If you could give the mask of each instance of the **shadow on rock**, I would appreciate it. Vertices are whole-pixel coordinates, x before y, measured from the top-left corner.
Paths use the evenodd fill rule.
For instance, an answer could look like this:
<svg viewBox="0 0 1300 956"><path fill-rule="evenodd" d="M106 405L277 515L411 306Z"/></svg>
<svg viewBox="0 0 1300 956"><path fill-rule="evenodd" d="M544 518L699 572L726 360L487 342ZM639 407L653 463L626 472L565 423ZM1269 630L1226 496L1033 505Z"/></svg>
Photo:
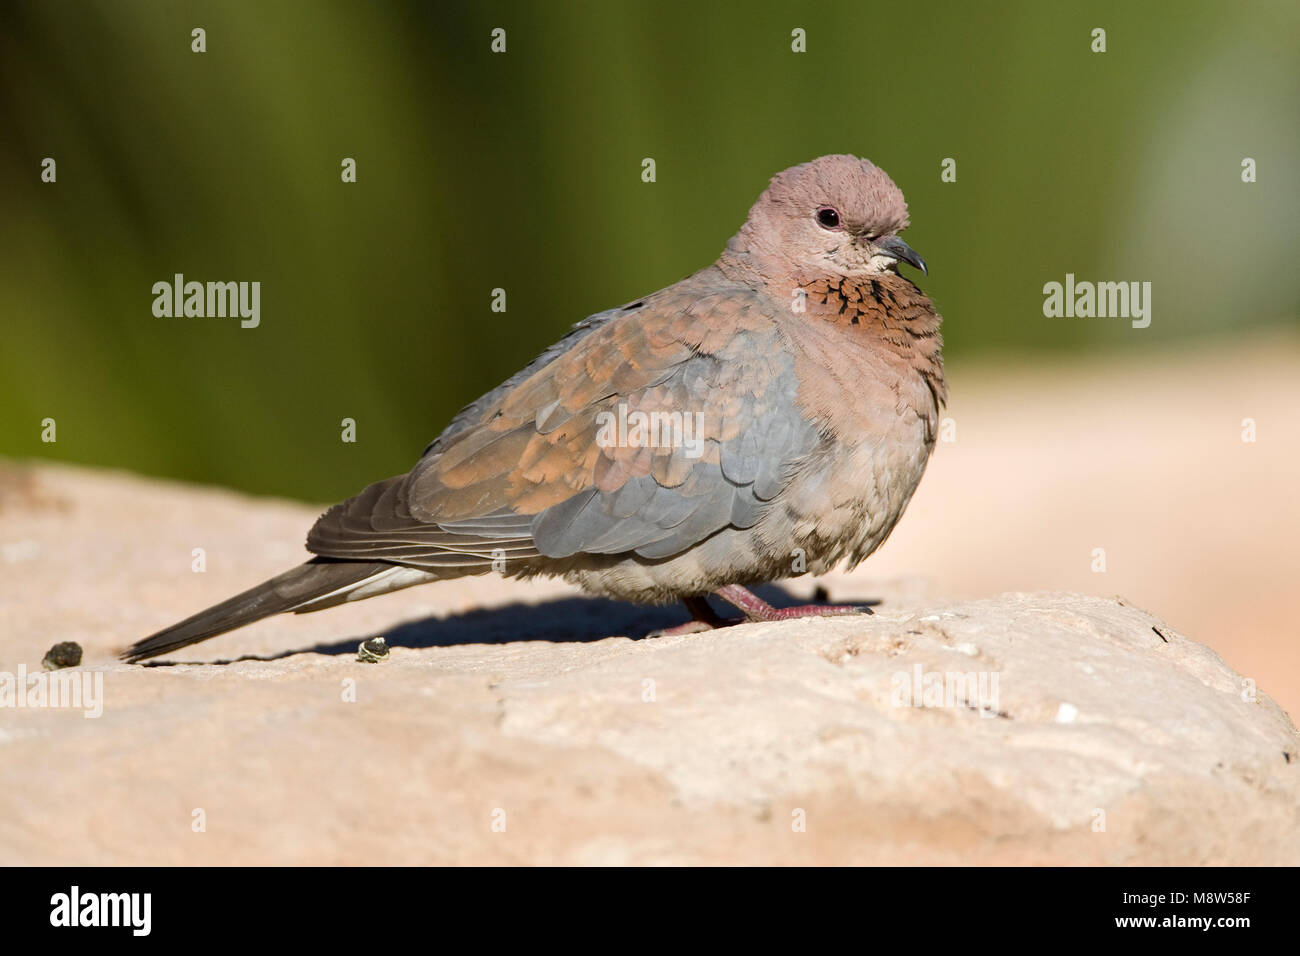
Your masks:
<svg viewBox="0 0 1300 956"><path fill-rule="evenodd" d="M303 653L354 655L361 641L382 635L391 647L426 648L476 644L502 644L520 641L544 641L560 643L587 643L618 635L638 639L653 631L683 623L689 618L682 605L642 606L602 598L574 596L536 604L515 603L491 609L478 609L442 618L434 616L404 623L370 634L266 656L248 655L237 660L276 660ZM797 596L780 586L766 585L754 588L754 592L777 608L803 604L813 600L823 604L829 598L820 588L812 596ZM713 607L727 616L737 613L725 603L712 598ZM866 606L878 604L879 600L849 600L841 601Z"/></svg>

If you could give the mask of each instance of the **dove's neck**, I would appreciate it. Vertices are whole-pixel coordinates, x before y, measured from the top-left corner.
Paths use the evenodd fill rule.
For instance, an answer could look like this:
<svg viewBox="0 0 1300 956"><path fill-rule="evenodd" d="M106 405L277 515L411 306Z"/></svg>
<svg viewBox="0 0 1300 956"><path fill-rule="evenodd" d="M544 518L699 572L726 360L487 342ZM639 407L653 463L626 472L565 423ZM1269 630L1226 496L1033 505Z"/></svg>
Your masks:
<svg viewBox="0 0 1300 956"><path fill-rule="evenodd" d="M797 270L793 260L777 251L752 242L747 230L743 229L731 239L715 264L716 268L731 280L756 290L781 291L783 297L788 297L791 278Z"/></svg>

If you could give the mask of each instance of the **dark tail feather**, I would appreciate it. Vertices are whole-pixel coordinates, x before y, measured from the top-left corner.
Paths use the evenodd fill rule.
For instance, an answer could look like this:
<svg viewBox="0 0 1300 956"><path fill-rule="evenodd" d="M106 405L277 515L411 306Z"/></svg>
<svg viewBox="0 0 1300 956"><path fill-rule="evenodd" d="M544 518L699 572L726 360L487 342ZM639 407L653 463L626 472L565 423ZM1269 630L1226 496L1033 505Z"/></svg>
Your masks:
<svg viewBox="0 0 1300 956"><path fill-rule="evenodd" d="M341 590L346 592L370 577L393 568L392 564L376 562L337 561L316 558L137 642L122 655L124 660L134 663L199 642L275 614L293 610ZM332 606L343 601L343 594L323 601L309 610Z"/></svg>

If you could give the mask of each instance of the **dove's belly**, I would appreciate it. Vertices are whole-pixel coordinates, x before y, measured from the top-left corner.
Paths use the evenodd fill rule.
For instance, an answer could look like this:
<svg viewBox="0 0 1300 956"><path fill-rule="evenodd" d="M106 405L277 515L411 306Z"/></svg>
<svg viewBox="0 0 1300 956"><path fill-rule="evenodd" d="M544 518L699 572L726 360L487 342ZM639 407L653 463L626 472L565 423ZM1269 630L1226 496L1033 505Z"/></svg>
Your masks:
<svg viewBox="0 0 1300 956"><path fill-rule="evenodd" d="M846 560L851 568L872 553L890 534L910 500L924 472L933 444L928 438L927 422L919 415L908 412L891 418L886 428L852 442L824 445L794 478L759 521L748 529L725 528L677 556L651 561L633 555L577 557L549 570L590 591L620 599L641 602L667 602L686 596L712 592L727 584L755 584L804 574L823 574Z"/></svg>

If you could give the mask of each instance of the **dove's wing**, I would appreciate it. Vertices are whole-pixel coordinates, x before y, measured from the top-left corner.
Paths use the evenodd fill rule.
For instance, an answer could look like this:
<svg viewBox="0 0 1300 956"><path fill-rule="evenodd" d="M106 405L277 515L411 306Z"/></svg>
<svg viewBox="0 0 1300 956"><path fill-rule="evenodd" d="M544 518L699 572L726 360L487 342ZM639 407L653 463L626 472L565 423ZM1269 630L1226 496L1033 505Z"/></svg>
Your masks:
<svg viewBox="0 0 1300 956"><path fill-rule="evenodd" d="M388 561L457 574L483 570L496 556L517 559L634 552L647 560L676 555L725 527L750 528L784 487L797 464L819 441L818 429L799 413L791 354L782 346L777 305L708 271L627 307L593 316L517 376L462 411L409 474L378 483L326 513L308 535L308 549L326 557Z"/></svg>

